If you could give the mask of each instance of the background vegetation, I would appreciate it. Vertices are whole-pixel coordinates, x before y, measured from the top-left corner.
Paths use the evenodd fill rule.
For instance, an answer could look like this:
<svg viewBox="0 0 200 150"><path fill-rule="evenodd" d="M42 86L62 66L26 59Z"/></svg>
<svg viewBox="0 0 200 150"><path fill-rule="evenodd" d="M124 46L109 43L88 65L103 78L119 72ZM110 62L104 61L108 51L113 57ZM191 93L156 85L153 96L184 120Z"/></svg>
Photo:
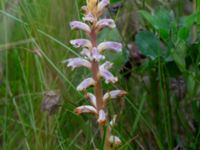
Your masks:
<svg viewBox="0 0 200 150"><path fill-rule="evenodd" d="M118 149L122 150L145 149L177 149L200 149L200 42L200 0L112 0L110 9L105 15L111 16L117 23L117 29L113 31L104 30L98 40L113 40L122 42L124 46L123 53L115 56L107 56L116 63L113 71L121 80L116 86L128 91L127 98L110 102L109 107L110 114L118 114L117 125L114 131L122 140L123 144ZM74 108L85 102L83 96L75 90L76 86L87 74L87 70L70 71L61 61L79 53L70 47L69 40L78 37L84 37L83 33L70 31L68 24L73 20L80 20L82 15L79 8L86 2L82 0L0 0L0 149L7 150L74 150L82 149L87 150L99 148L101 144L95 122L91 116L78 116L73 113ZM52 98L56 105L49 112L40 111L46 108L44 101ZM105 84L105 89L112 88ZM60 101L57 105L58 96Z"/></svg>

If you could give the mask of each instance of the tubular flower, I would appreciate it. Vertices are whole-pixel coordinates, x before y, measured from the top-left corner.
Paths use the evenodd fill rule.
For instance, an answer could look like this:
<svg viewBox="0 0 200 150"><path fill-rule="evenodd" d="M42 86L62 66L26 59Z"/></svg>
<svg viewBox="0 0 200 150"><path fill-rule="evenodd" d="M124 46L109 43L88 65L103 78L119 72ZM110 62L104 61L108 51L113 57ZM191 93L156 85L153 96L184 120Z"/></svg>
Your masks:
<svg viewBox="0 0 200 150"><path fill-rule="evenodd" d="M95 85L95 80L92 78L88 78L84 80L78 85L77 89L78 91L82 91L89 87L90 86L94 85L93 86Z"/></svg>
<svg viewBox="0 0 200 150"><path fill-rule="evenodd" d="M98 13L101 14L102 14L103 10L110 4L109 0L102 0L98 3L97 7Z"/></svg>
<svg viewBox="0 0 200 150"><path fill-rule="evenodd" d="M95 61L99 62L100 60L105 59L105 56L101 55L96 47L95 46L92 50L92 57Z"/></svg>
<svg viewBox="0 0 200 150"><path fill-rule="evenodd" d="M100 75L104 78L106 83L108 84L109 83L114 83L118 81L118 78L113 76L111 72L106 69L100 69Z"/></svg>
<svg viewBox="0 0 200 150"><path fill-rule="evenodd" d="M111 28L111 29L116 27L114 20L110 19L101 19L97 22L96 27L98 31L99 31L106 27Z"/></svg>
<svg viewBox="0 0 200 150"><path fill-rule="evenodd" d="M78 39L74 40L71 40L70 43L76 48L92 48L92 44L90 40L84 39Z"/></svg>
<svg viewBox="0 0 200 150"><path fill-rule="evenodd" d="M109 125L109 123L106 105L106 101L109 99L113 99L124 96L128 93L122 90L118 90L108 91L107 93L103 94L104 89L102 89L102 79L108 84L109 83L115 84L119 79L113 75L110 71L113 65L110 61L104 61L105 57L103 53L105 51L122 52L122 44L117 42L105 41L101 43L97 43L97 34L105 28L111 29L116 27L114 20L105 18L100 18L100 17L108 6L110 2L109 0L86 0L86 5L82 7L84 14L82 18L84 22L78 21L73 21L69 24L72 30L82 30L88 35L89 39L75 39L70 41L70 42L74 48L80 48L83 50L79 53L84 57L82 58L71 58L62 62L67 63L67 66L73 69L80 67L86 67L92 72L92 77L83 80L77 87L78 91L84 92L85 97L89 102L91 104L77 107L74 112L79 115L85 113L90 113L94 115L97 119L97 121L100 127L105 126L103 125L108 125L106 134L105 145L118 145L122 143L118 137L111 134L111 130L115 121L115 119L111 121L113 125ZM91 87L92 86L94 93L87 92L87 88ZM105 146L104 150L107 150L106 146Z"/></svg>
<svg viewBox="0 0 200 150"><path fill-rule="evenodd" d="M68 62L68 65L67 66L72 68L73 69L83 66L89 68L91 68L91 63L88 61L82 58L70 58L72 59L68 59L62 62L65 62L63 63Z"/></svg>
<svg viewBox="0 0 200 150"><path fill-rule="evenodd" d="M90 33L91 31L90 27L86 24L82 22L78 21L72 21L70 24L70 26L72 30L77 29L85 31L86 33Z"/></svg>
<svg viewBox="0 0 200 150"><path fill-rule="evenodd" d="M97 48L98 48L99 52L101 52L105 50L110 50L116 52L121 52L122 50L122 44L117 42L103 42L99 44Z"/></svg>
<svg viewBox="0 0 200 150"><path fill-rule="evenodd" d="M105 95L104 93L103 100L104 102L108 100L106 99L110 99L108 98L112 99L116 99L116 98L125 96L125 95L128 93L122 90L114 90L109 92L108 91Z"/></svg>
<svg viewBox="0 0 200 150"><path fill-rule="evenodd" d="M75 109L75 113L77 113L79 115L83 113L90 113L97 114L97 110L93 107L89 105L82 105L84 106L80 106Z"/></svg>
<svg viewBox="0 0 200 150"><path fill-rule="evenodd" d="M104 111L105 110L100 110L99 113L97 122L102 125L104 125L106 122L106 115Z"/></svg>
<svg viewBox="0 0 200 150"><path fill-rule="evenodd" d="M96 106L96 99L95 95L94 95L91 93L87 93L85 96L90 102L95 108Z"/></svg>

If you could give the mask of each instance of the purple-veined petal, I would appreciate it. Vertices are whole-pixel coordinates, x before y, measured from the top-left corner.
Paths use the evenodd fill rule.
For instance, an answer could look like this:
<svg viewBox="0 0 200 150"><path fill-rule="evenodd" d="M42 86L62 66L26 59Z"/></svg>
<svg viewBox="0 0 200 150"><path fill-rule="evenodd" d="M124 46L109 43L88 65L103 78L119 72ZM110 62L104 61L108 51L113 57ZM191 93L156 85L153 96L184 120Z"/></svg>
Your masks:
<svg viewBox="0 0 200 150"><path fill-rule="evenodd" d="M102 12L110 3L109 0L101 0L98 4L97 8L98 12Z"/></svg>
<svg viewBox="0 0 200 150"><path fill-rule="evenodd" d="M95 108L96 106L96 98L94 94L90 93L86 93L85 97L86 95L86 97Z"/></svg>
<svg viewBox="0 0 200 150"><path fill-rule="evenodd" d="M81 50L81 55L85 56L91 60L92 59L91 55L91 51L89 49L85 48L83 48L82 52Z"/></svg>
<svg viewBox="0 0 200 150"><path fill-rule="evenodd" d="M82 105L84 106L80 106L75 109L75 113L79 115L83 113L88 113L97 114L97 112L96 108L92 107L94 106L86 105Z"/></svg>
<svg viewBox="0 0 200 150"><path fill-rule="evenodd" d="M80 57L76 58L71 58L64 61L62 62L65 63L67 62L69 64L67 66L72 68L73 69L83 66L89 68L91 68L91 63L88 61L82 58L78 58Z"/></svg>
<svg viewBox="0 0 200 150"><path fill-rule="evenodd" d="M114 90L109 92L108 92L104 94L103 99L104 102L106 102L106 100L110 98L111 99L115 99L116 98L125 96L127 93L126 91L122 90Z"/></svg>
<svg viewBox="0 0 200 150"><path fill-rule="evenodd" d="M111 135L109 138L110 145L111 143L113 146L117 146L121 145L121 141L119 137Z"/></svg>
<svg viewBox="0 0 200 150"><path fill-rule="evenodd" d="M106 56L101 55L96 47L95 46L92 50L92 58L97 61L99 61L106 58L104 57Z"/></svg>
<svg viewBox="0 0 200 150"><path fill-rule="evenodd" d="M104 110L100 110L99 113L98 119L97 122L101 125L105 125L106 121L106 115Z"/></svg>
<svg viewBox="0 0 200 150"><path fill-rule="evenodd" d="M95 85L95 80L92 78L88 78L84 80L78 85L77 89L78 91L82 91L86 89L87 87Z"/></svg>
<svg viewBox="0 0 200 150"><path fill-rule="evenodd" d="M100 69L100 75L104 78L106 83L111 83L109 82L114 83L118 81L118 78L113 76L112 73L105 69Z"/></svg>
<svg viewBox="0 0 200 150"><path fill-rule="evenodd" d="M108 61L107 61L100 66L100 70L103 69L104 69L108 70L112 68L113 65L114 64Z"/></svg>
<svg viewBox="0 0 200 150"><path fill-rule="evenodd" d="M70 43L76 48L81 48L79 47L85 48L89 48L89 50L92 46L92 44L90 40L84 39L74 39L76 40L71 40Z"/></svg>
<svg viewBox="0 0 200 150"><path fill-rule="evenodd" d="M90 22L92 23L96 21L98 19L95 17L90 13L89 13L87 14L83 17L83 21Z"/></svg>
<svg viewBox="0 0 200 150"><path fill-rule="evenodd" d="M103 42L98 45L98 47L97 47L100 52L104 51L105 50L109 50L117 52L121 52L122 50L122 44L117 42L113 42L107 41L109 42Z"/></svg>
<svg viewBox="0 0 200 150"><path fill-rule="evenodd" d="M72 21L71 23L70 21L70 26L72 30L77 29L82 30L88 33L92 32L91 31L90 27L86 24L82 22L78 21Z"/></svg>
<svg viewBox="0 0 200 150"><path fill-rule="evenodd" d="M114 20L110 19L102 19L98 21L96 25L97 29L100 30L104 28L105 27L111 28L115 28L116 26Z"/></svg>

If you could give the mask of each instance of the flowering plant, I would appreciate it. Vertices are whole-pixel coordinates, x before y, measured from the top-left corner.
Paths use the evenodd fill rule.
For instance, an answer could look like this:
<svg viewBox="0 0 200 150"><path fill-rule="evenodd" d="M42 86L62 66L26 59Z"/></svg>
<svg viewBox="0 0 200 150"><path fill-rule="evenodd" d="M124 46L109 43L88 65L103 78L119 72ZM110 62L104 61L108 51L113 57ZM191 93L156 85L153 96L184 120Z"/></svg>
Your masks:
<svg viewBox="0 0 200 150"><path fill-rule="evenodd" d="M121 144L119 137L111 135L111 130L113 126L115 121L115 116L112 121L108 122L106 110L106 104L109 99L114 99L126 95L126 92L122 90L116 90L110 91L104 94L103 93L102 87L101 83L103 78L107 84L110 83L114 83L118 81L118 78L114 76L109 70L113 64L108 61L103 61L106 57L102 54L105 50L117 52L122 52L122 44L117 42L107 41L97 44L97 36L100 31L104 28L109 28L111 29L117 27L112 19L100 19L105 9L109 4L109 0L100 0L102 1L94 0L87 0L87 5L82 7L84 13L83 22L79 21L72 21L70 24L71 29L81 30L85 32L90 39L79 39L71 40L70 43L76 48L82 48L81 55L84 57L71 58L63 61L68 64L67 66L73 69L80 67L85 67L89 69L92 73L92 77L89 77L81 82L77 87L77 90L83 92L85 96L89 101L91 105L85 105L77 107L75 110L76 114L89 113L94 114L100 127L107 125L105 144L104 149L107 150L111 149L111 145L115 146ZM86 91L87 88L92 86L94 90L94 94ZM103 130L101 130L103 136Z"/></svg>

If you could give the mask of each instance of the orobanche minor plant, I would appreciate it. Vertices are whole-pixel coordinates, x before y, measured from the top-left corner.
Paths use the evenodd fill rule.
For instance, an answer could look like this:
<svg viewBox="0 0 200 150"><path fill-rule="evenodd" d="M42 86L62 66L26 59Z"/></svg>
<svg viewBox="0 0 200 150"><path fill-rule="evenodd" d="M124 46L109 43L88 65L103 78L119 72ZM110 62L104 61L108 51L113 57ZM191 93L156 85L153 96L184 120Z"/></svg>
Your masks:
<svg viewBox="0 0 200 150"><path fill-rule="evenodd" d="M110 147L121 144L121 140L116 136L112 135L111 130L113 126L115 121L115 117L113 117L112 121L109 121L107 116L108 116L106 109L106 104L109 99L114 99L126 95L125 91L119 89L107 92L108 93L103 93L103 91L101 83L103 78L107 84L110 83L114 83L118 81L118 78L113 76L109 70L112 66L112 63L108 61L104 61L106 57L102 54L105 50L117 52L122 52L122 44L117 42L106 41L99 44L97 44L97 36L100 31L104 28L115 28L116 26L112 19L102 19L100 18L108 5L110 4L109 0L100 0L102 1L94 0L87 0L87 5L82 7L84 13L83 22L77 21L72 21L70 24L71 29L81 30L85 32L90 39L79 39L71 40L70 43L76 48L83 48L81 53L82 57L72 58L63 61L68 64L67 66L72 68L72 69L84 66L88 68L91 72L93 76L84 80L77 86L77 90L83 92L85 96L89 101L91 105L86 105L80 106L75 109L75 112L79 115L83 113L90 113L95 115L100 128L101 137L105 136L104 146L104 150L113 149ZM86 91L88 87L93 87L94 91L94 94ZM103 130L103 126L107 127L106 130Z"/></svg>

